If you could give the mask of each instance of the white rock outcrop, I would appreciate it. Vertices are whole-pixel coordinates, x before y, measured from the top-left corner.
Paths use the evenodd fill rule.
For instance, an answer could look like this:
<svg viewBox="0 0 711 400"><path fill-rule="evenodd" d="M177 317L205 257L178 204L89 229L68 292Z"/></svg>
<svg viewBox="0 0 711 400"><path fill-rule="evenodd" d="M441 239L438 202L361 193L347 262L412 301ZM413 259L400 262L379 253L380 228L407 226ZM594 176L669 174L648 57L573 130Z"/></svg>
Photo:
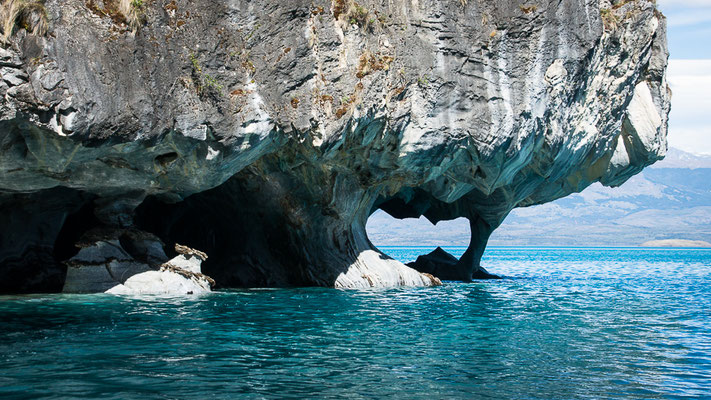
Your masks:
<svg viewBox="0 0 711 400"><path fill-rule="evenodd" d="M146 294L169 294L173 295L194 294L210 292L215 281L201 273L201 263L207 258L205 254L176 244L176 250L188 250L157 267L142 261L137 261L124 249L118 240L103 239L81 248L78 254L67 261L67 274L63 289L64 293L103 293L131 295ZM159 240L142 240L151 243L152 253L158 260L167 258L163 252Z"/></svg>

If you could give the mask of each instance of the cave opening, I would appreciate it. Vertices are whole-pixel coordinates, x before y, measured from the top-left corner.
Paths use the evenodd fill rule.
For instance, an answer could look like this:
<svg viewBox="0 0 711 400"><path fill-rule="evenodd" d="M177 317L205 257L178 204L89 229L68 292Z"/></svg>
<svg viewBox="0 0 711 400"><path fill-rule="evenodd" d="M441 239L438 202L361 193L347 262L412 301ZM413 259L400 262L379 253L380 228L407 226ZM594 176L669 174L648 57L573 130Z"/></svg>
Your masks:
<svg viewBox="0 0 711 400"><path fill-rule="evenodd" d="M338 286L337 280L357 261L359 254L357 249L366 238L353 230L348 219L322 201L308 197L311 189L285 174L273 173L266 178L250 171L243 171L213 189L191 195L178 203L150 195L136 210L134 217L136 227L156 235L169 246L178 243L207 253L208 258L202 265L202 272L214 279L218 288Z"/></svg>
<svg viewBox="0 0 711 400"><path fill-rule="evenodd" d="M278 229L280 221L272 214L241 201L239 197L227 195L228 186L224 186L196 194L176 203L163 201L160 197L150 196L135 211L135 220L138 227L156 235L167 244L166 253L172 258L172 244L181 244L205 252L209 258L202 263L202 272L216 280L217 288L233 288L299 286L300 280L296 277L290 275L289 269L281 268L282 264L274 260L283 258L283 252L288 252L289 240L284 229ZM270 249L268 253L263 249Z"/></svg>
<svg viewBox="0 0 711 400"><path fill-rule="evenodd" d="M82 235L94 228L100 226L101 223L95 214L95 209L93 201L88 201L83 206L73 213L68 214L61 227L53 246L53 256L56 262L61 263L67 261L78 253L80 249L77 245Z"/></svg>
<svg viewBox="0 0 711 400"><path fill-rule="evenodd" d="M385 253L405 263L413 263L418 256L422 256L434 252L439 253L446 252L457 260L465 251L470 241L470 230L468 221L462 217L452 220L440 221L435 224L423 216L403 218L396 218L379 208L369 217L366 227L368 237L373 245Z"/></svg>
<svg viewBox="0 0 711 400"><path fill-rule="evenodd" d="M416 188L403 190L395 196L377 201L367 223L367 234L372 244L377 248L399 259L415 270L432 275L443 280L468 281L480 279L496 279L500 277L490 273L479 264L490 235L494 228L476 209L464 209L456 204L449 204L441 201L425 191ZM479 196L475 191L473 196Z"/></svg>
<svg viewBox="0 0 711 400"><path fill-rule="evenodd" d="M0 272L4 276L0 283L0 293L5 294L30 293L56 293L61 291L66 274L66 266L62 263L77 251L75 244L83 232L95 223L91 201L95 197L79 190L62 187L55 187L30 193L0 193L0 206L13 211L0 214L0 224L4 229L0 234Z"/></svg>

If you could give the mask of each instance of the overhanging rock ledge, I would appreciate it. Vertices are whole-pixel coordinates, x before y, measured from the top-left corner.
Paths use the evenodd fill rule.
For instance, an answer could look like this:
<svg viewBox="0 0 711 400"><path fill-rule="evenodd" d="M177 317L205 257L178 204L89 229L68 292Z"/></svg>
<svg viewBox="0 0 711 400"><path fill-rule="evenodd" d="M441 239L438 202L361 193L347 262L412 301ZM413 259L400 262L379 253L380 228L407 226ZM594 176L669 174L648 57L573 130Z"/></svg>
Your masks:
<svg viewBox="0 0 711 400"><path fill-rule="evenodd" d="M143 2L130 19L122 15L114 0L46 0L43 13L26 17L0 50L0 244L0 292L61 291L66 275L66 263L80 251L75 245L91 230L153 234L169 247L178 242L208 253L203 269L220 287L309 285L351 287L439 284L439 279L472 280L489 236L513 208L541 204L582 190L595 181L614 187L665 155L670 94L666 80L667 49L665 20L652 1L538 0L523 4L518 1L294 0L156 0ZM433 222L463 217L470 221L472 240L464 256L434 277L401 264L375 249L366 236L365 221L378 208L398 218L424 216ZM149 250L126 235L102 240L117 241L137 260ZM47 33L30 33L21 27L46 21Z"/></svg>

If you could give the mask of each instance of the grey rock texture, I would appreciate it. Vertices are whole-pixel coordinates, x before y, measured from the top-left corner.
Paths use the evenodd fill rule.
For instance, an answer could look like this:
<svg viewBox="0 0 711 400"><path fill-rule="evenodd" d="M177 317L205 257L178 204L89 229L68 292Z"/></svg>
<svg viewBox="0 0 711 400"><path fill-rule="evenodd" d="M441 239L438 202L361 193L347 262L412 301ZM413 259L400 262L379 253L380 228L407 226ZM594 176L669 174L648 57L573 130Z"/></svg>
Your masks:
<svg viewBox="0 0 711 400"><path fill-rule="evenodd" d="M256 1L160 0L143 2L143 25L134 33L112 9L113 0L47 0L49 34L40 38L20 30L0 53L0 198L4 215L52 202L51 220L28 222L15 246L0 245L0 266L28 273L18 292L57 285L35 282L38 267L20 257L29 251L56 264L74 255L70 239L93 227L131 228L154 233L167 243L181 242L208 252L205 269L221 286L312 285L343 287L438 284L439 279L418 273L380 253L368 240L364 227L369 214L380 208L399 218L424 215L432 221L468 217L473 231L469 250L445 276L450 279L472 280L489 236L513 208L547 202L582 189L596 181L616 186L664 155L669 96L665 75L667 55L664 18L649 0L627 1L614 5L604 0L520 1L362 1L262 0ZM22 207L4 205L21 195L26 197Z"/></svg>
<svg viewBox="0 0 711 400"><path fill-rule="evenodd" d="M159 239L148 235L125 231L120 233L116 232L104 232L88 234L90 243L83 243L78 253L66 262L67 270L62 292L71 293L152 294L194 294L210 292L214 281L201 273L202 256L191 253L179 254L168 262ZM141 250L139 254L134 253L137 249ZM119 241L113 238L119 236Z"/></svg>

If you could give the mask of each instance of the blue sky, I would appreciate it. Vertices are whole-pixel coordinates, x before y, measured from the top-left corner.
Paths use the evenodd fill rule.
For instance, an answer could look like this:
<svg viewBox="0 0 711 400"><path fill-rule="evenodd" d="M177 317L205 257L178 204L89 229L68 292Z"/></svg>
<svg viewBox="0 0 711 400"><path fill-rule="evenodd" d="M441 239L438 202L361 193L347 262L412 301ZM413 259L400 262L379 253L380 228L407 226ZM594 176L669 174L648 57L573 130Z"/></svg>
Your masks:
<svg viewBox="0 0 711 400"><path fill-rule="evenodd" d="M668 39L671 59L711 59L711 0L658 0L658 6L667 17Z"/></svg>
<svg viewBox="0 0 711 400"><path fill-rule="evenodd" d="M668 74L669 84L673 92L668 139L670 146L694 153L711 154L711 0L658 0L658 6L667 17L668 39L670 54Z"/></svg>

